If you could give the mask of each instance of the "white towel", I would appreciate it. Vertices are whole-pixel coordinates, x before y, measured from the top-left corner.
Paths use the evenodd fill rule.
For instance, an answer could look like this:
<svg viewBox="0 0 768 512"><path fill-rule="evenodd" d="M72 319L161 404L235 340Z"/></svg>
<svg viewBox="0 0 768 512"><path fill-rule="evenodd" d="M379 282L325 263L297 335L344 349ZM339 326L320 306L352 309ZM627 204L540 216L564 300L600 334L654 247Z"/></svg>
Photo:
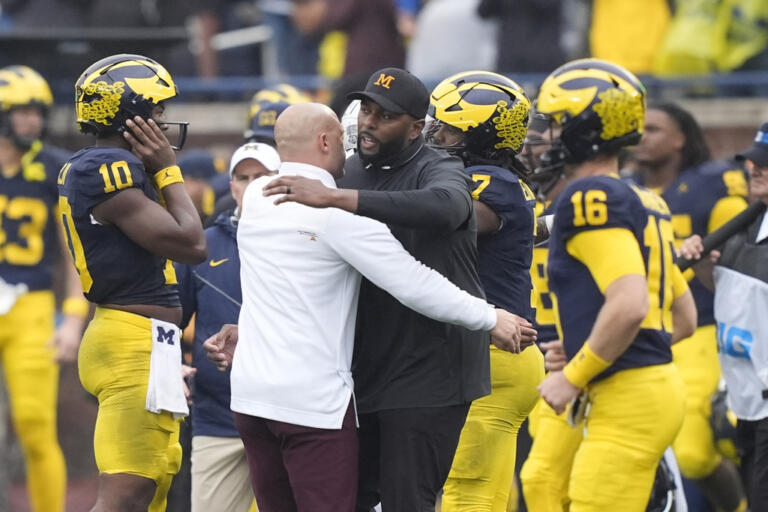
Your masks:
<svg viewBox="0 0 768 512"><path fill-rule="evenodd" d="M180 329L174 324L151 318L152 340L152 347L148 385L145 408L151 412L158 413L164 410L173 413L174 419L189 415L189 411L184 393L181 367L182 363Z"/></svg>
<svg viewBox="0 0 768 512"><path fill-rule="evenodd" d="M8 283L1 278L0 279L0 315L7 314L13 307L19 297L28 292L27 284L21 283L14 285Z"/></svg>

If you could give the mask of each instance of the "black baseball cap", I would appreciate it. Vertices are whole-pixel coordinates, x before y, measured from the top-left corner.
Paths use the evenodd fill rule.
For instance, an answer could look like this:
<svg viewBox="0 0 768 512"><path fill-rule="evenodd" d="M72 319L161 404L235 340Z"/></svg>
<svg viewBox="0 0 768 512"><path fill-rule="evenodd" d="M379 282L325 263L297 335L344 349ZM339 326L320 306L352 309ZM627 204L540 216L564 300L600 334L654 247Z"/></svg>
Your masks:
<svg viewBox="0 0 768 512"><path fill-rule="evenodd" d="M425 118L429 104L429 93L424 85L416 76L405 70L393 67L389 67L374 72L369 79L364 90L352 92L346 95L347 100L366 99L373 101L386 110L398 114L407 114L417 119Z"/></svg>
<svg viewBox="0 0 768 512"><path fill-rule="evenodd" d="M768 166L768 122L762 124L755 137L753 145L749 148L736 155L736 160L749 160L758 166L763 167Z"/></svg>

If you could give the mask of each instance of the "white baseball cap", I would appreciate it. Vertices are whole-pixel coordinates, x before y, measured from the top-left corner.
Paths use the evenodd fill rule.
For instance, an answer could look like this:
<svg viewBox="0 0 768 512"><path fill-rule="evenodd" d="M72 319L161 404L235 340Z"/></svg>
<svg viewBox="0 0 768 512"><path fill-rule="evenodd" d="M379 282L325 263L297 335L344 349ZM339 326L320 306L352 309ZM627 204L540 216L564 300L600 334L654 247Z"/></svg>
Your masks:
<svg viewBox="0 0 768 512"><path fill-rule="evenodd" d="M264 143L250 142L241 146L235 151L230 160L229 173L230 177L232 177L235 167L244 160L249 159L253 159L259 162L270 171L277 171L281 163L278 153L273 147Z"/></svg>

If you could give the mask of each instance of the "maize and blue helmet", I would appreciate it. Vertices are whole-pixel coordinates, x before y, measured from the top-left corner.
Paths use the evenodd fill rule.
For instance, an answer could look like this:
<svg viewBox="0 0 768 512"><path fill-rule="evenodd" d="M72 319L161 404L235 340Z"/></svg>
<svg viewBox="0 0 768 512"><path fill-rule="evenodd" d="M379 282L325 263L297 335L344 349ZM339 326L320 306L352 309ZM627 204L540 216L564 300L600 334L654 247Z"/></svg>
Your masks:
<svg viewBox="0 0 768 512"><path fill-rule="evenodd" d="M646 99L646 91L641 82L630 72L618 65L598 59L580 59L565 64L550 74L540 88L536 106L537 113L545 116L563 129L547 158L551 165L579 164L601 153L615 152L624 147L636 144L641 138L644 122Z"/></svg>
<svg viewBox="0 0 768 512"><path fill-rule="evenodd" d="M150 120L155 106L178 95L178 89L169 72L160 64L152 59L140 55L120 54L102 59L93 64L82 73L75 85L75 101L77 120L80 131L102 137L124 132L126 120L138 116ZM187 123L163 121L162 125L179 125L179 140L173 149L181 149L186 137Z"/></svg>
<svg viewBox="0 0 768 512"><path fill-rule="evenodd" d="M530 103L521 87L509 78L491 72L471 71L457 74L442 81L431 93L425 135L431 145L460 156L466 164L479 161L511 163L516 161L513 157L522 150L527 128ZM442 125L449 125L456 134L461 133L461 142L448 146L441 146L435 143L433 136Z"/></svg>
<svg viewBox="0 0 768 512"><path fill-rule="evenodd" d="M27 149L37 140L44 137L47 120L48 112L53 103L53 98L48 84L42 76L30 67L18 65L12 65L0 69L0 136L8 137L20 148ZM43 118L43 128L41 132L32 136L25 136L15 132L10 119L10 114L14 109L31 106L40 108Z"/></svg>

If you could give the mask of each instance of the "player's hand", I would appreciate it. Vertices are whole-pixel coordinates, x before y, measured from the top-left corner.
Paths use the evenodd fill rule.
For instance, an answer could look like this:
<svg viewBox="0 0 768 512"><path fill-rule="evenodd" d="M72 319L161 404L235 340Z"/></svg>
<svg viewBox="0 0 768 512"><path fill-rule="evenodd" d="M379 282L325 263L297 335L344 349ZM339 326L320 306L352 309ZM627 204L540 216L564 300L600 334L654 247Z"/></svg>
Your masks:
<svg viewBox="0 0 768 512"><path fill-rule="evenodd" d="M176 155L169 142L162 130L154 120L150 119L146 121L137 115L132 119L125 120L128 129L123 132L124 137L131 145L132 152L141 159L148 173L153 174L158 171L176 164Z"/></svg>
<svg viewBox="0 0 768 512"><path fill-rule="evenodd" d="M238 326L234 324L225 324L218 333L211 336L203 343L203 347L207 354L208 359L212 361L220 371L225 371L231 366L234 352L239 336Z"/></svg>
<svg viewBox="0 0 768 512"><path fill-rule="evenodd" d="M581 393L581 389L573 385L565 376L562 371L556 371L549 374L538 387L539 392L542 398L558 415L564 412L568 404Z"/></svg>
<svg viewBox="0 0 768 512"><path fill-rule="evenodd" d="M328 188L319 180L306 178L299 176L279 176L267 184L263 189L263 196L281 195L273 203L277 205L282 203L291 201L313 207L321 208L334 206L334 189Z"/></svg>
<svg viewBox="0 0 768 512"><path fill-rule="evenodd" d="M567 360L562 341L558 340L553 340L555 341L544 342L540 344L541 349L545 352L544 358L545 362L545 369L549 372L560 371L567 364Z"/></svg>
<svg viewBox="0 0 768 512"><path fill-rule="evenodd" d="M57 362L64 363L73 362L77 360L78 351L83 331L83 319L72 315L65 315L63 320L54 333L48 345L56 350L55 358Z"/></svg>

